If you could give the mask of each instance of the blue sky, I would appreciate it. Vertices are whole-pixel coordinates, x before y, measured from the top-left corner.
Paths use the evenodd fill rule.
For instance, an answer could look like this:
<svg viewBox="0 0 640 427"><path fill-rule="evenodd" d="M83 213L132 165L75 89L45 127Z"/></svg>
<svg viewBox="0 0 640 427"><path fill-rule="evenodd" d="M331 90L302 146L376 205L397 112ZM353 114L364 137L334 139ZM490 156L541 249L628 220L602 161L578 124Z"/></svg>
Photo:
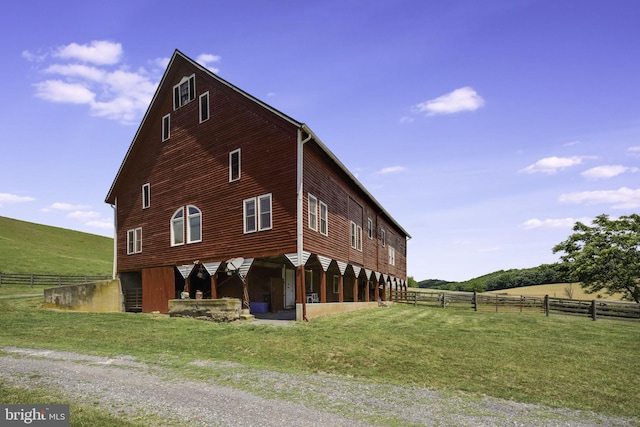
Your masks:
<svg viewBox="0 0 640 427"><path fill-rule="evenodd" d="M531 267L559 260L550 249L569 235L575 220L587 221L604 212L614 217L640 211L640 2L633 0L591 1L477 0L441 1L181 1L28 1L5 4L0 19L3 59L0 63L5 103L0 106L0 216L112 236L112 209L103 201L170 57L176 47L232 83L309 126L412 236L408 246L408 274L420 279L464 280L501 269Z"/></svg>

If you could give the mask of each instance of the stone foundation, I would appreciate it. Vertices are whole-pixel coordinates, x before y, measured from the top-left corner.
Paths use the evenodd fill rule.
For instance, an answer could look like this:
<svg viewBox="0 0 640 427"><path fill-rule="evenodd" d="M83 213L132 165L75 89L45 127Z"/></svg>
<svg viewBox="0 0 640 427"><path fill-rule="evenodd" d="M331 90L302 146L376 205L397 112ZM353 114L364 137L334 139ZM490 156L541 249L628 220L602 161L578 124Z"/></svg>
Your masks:
<svg viewBox="0 0 640 427"><path fill-rule="evenodd" d="M172 317L188 317L217 322L231 322L242 318L242 304L241 300L234 298L224 298L220 299L179 299L169 300L168 304L169 308L169 315Z"/></svg>

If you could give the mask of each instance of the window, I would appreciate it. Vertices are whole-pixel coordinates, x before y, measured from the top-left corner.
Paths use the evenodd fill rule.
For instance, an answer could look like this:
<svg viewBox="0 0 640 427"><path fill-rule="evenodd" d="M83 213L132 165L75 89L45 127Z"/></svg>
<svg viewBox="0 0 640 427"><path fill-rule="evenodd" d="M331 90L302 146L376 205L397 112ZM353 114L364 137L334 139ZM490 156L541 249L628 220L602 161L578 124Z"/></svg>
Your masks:
<svg viewBox="0 0 640 427"><path fill-rule="evenodd" d="M335 275L333 277L333 292L334 294L338 294L339 292L339 276Z"/></svg>
<svg viewBox="0 0 640 427"><path fill-rule="evenodd" d="M171 222L171 246L184 245L184 209L181 207L176 211L172 217Z"/></svg>
<svg viewBox="0 0 640 427"><path fill-rule="evenodd" d="M371 218L368 218L367 221L367 231L368 237L369 239L373 239L373 223Z"/></svg>
<svg viewBox="0 0 640 427"><path fill-rule="evenodd" d="M389 246L388 250L389 258L389 264L393 266L395 265L395 250L393 247Z"/></svg>
<svg viewBox="0 0 640 427"><path fill-rule="evenodd" d="M142 186L142 208L145 209L150 207L150 185L151 184L147 183Z"/></svg>
<svg viewBox="0 0 640 427"><path fill-rule="evenodd" d="M310 194L308 196L308 216L309 228L317 232L318 222L318 218L317 214L318 210L318 202L316 197Z"/></svg>
<svg viewBox="0 0 640 427"><path fill-rule="evenodd" d="M243 205L244 227L244 233L251 233L251 232L268 230L272 228L272 206L271 193L257 197L244 200Z"/></svg>
<svg viewBox="0 0 640 427"><path fill-rule="evenodd" d="M240 179L241 175L241 153L240 148L229 153L229 182L235 181Z"/></svg>
<svg viewBox="0 0 640 427"><path fill-rule="evenodd" d="M259 219L259 225L258 229L261 231L263 230L267 230L272 228L271 219L271 207L272 209L271 200L271 194L258 197L258 201L259 213L258 211Z"/></svg>
<svg viewBox="0 0 640 427"><path fill-rule="evenodd" d="M321 201L320 204L320 231L323 235L327 236L328 234L328 208L326 204Z"/></svg>
<svg viewBox="0 0 640 427"><path fill-rule="evenodd" d="M256 227L256 198L252 198L244 201L244 208L243 212L244 220L244 233L248 233L255 232L257 228Z"/></svg>
<svg viewBox="0 0 640 427"><path fill-rule="evenodd" d="M170 137L170 114L167 115L162 118L162 140L163 142L169 139Z"/></svg>
<svg viewBox="0 0 640 427"><path fill-rule="evenodd" d="M381 229L381 241L383 248L386 244L386 234L384 229Z"/></svg>
<svg viewBox="0 0 640 427"><path fill-rule="evenodd" d="M142 228L135 228L137 229L128 230L127 235L127 254L129 255L142 252Z"/></svg>
<svg viewBox="0 0 640 427"><path fill-rule="evenodd" d="M209 109L209 92L205 92L204 94L200 95L200 105L199 114L200 120L199 118L200 123L201 123L208 120L210 116Z"/></svg>
<svg viewBox="0 0 640 427"><path fill-rule="evenodd" d="M195 98L195 74L188 77L184 77L180 82L180 83L174 86L174 111L191 101Z"/></svg>
<svg viewBox="0 0 640 427"><path fill-rule="evenodd" d="M192 205L187 205L187 243L196 243L202 241L202 218L201 211L196 207Z"/></svg>
<svg viewBox="0 0 640 427"><path fill-rule="evenodd" d="M356 225L352 220L351 225L351 247L358 250L358 251L362 251L362 228L358 225Z"/></svg>

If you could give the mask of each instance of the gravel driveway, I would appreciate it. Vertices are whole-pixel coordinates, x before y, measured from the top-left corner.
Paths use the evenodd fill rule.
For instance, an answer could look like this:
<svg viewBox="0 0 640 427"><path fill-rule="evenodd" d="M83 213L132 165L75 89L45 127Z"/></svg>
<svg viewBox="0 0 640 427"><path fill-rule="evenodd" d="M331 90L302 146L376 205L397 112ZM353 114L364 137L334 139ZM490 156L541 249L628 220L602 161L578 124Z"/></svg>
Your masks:
<svg viewBox="0 0 640 427"><path fill-rule="evenodd" d="M638 426L640 420L605 417L594 413L550 408L496 399L460 394L449 394L416 387L402 387L358 381L337 376L289 374L250 368L231 362L196 361L188 365L189 372L197 371L199 379L156 365L147 365L127 356L112 358L91 356L74 353L6 347L0 353L0 379L19 386L54 388L76 403L99 407L121 417L151 416L149 425L173 426L325 426L406 425L435 426Z"/></svg>

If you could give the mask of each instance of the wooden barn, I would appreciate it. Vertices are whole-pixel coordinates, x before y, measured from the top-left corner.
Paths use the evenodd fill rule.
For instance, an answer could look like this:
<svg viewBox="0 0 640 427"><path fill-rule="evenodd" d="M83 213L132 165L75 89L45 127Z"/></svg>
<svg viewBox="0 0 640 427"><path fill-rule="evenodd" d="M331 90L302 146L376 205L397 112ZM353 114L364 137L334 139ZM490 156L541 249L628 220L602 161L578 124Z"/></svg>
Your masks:
<svg viewBox="0 0 640 427"><path fill-rule="evenodd" d="M129 148L105 200L114 210L115 236L114 272L120 279L126 296L140 294L142 312L168 312L168 301L188 292L191 298L213 298L232 297L241 299L244 307L255 312L294 310L304 312L309 304L373 302L388 299L391 292L406 286L406 257L408 234L306 125L282 113L231 84L176 50Z"/></svg>

